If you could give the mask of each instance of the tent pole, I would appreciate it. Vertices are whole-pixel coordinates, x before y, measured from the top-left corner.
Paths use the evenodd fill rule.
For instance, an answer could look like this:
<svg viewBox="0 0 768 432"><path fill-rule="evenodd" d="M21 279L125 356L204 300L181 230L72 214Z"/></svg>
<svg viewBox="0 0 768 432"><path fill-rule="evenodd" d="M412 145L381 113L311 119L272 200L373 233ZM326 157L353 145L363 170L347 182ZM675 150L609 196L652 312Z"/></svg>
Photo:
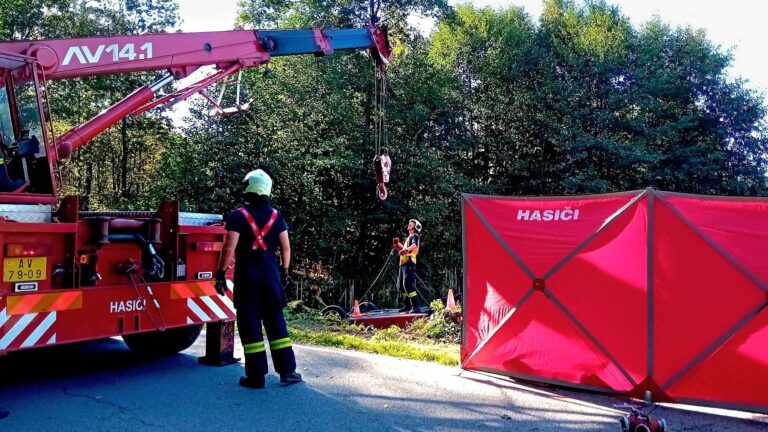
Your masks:
<svg viewBox="0 0 768 432"><path fill-rule="evenodd" d="M462 278L463 282L461 302L462 315L466 316L467 289L468 285L467 266L467 249L466 216L465 203L469 201L463 192L460 197L462 231L462 256L463 276ZM461 346L466 348L466 338L467 328L466 319L462 319Z"/></svg>
<svg viewBox="0 0 768 432"><path fill-rule="evenodd" d="M654 207L656 192L653 188L647 188L650 192L649 196L648 215L647 252L647 305L648 309L647 316L648 322L647 345L647 376L652 378L654 371L654 352L655 340L654 311L653 280L653 249L654 227L655 214Z"/></svg>

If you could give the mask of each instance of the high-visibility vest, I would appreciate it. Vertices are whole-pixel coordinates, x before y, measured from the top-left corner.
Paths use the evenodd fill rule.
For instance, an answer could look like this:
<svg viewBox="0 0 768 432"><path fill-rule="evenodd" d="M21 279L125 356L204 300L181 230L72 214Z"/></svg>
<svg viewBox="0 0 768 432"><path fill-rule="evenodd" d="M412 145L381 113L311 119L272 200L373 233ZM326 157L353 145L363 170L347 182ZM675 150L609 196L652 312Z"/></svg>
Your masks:
<svg viewBox="0 0 768 432"><path fill-rule="evenodd" d="M410 258L414 264L416 263L419 250L419 246L416 246L413 250L408 252L404 255L400 255L400 265L406 264ZM412 241L413 235L409 235L405 243L404 248L405 249L412 245Z"/></svg>
<svg viewBox="0 0 768 432"><path fill-rule="evenodd" d="M276 220L278 215L277 210L273 209L269 220L263 228L259 228L251 214L244 208L237 209L243 214L251 228L252 231L255 237L252 247L253 250L264 249L262 250L267 251L268 247L265 241L265 237Z"/></svg>

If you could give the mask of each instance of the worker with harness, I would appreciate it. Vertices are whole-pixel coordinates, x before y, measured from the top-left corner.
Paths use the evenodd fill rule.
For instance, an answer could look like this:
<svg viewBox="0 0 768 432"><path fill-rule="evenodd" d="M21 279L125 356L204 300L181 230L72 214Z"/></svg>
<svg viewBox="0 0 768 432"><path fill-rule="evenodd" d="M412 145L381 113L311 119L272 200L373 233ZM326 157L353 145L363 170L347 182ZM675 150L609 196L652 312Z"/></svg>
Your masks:
<svg viewBox="0 0 768 432"><path fill-rule="evenodd" d="M393 249L398 250L400 257L400 268L405 294L410 302L410 313L421 313L422 311L419 306L418 295L416 288L416 266L417 256L419 252L419 235L423 225L416 219L411 219L407 227L409 234L404 244L401 243L399 238L395 237L393 240Z"/></svg>
<svg viewBox="0 0 768 432"><path fill-rule="evenodd" d="M265 376L268 371L264 337L262 333L262 322L265 329L274 366L282 385L294 384L302 381L301 375L295 372L296 366L295 358L282 309L286 306L285 288L291 256L287 225L281 213L271 206L268 198L271 194L272 180L261 168L246 174L245 198L247 205L231 212L226 221L227 232L216 276L216 291L223 296L227 289L225 271L235 256L234 285L234 303L237 313L237 322L245 357L245 375L240 380L240 385L251 388L265 388ZM276 252L279 245L281 252L281 266L277 263Z"/></svg>

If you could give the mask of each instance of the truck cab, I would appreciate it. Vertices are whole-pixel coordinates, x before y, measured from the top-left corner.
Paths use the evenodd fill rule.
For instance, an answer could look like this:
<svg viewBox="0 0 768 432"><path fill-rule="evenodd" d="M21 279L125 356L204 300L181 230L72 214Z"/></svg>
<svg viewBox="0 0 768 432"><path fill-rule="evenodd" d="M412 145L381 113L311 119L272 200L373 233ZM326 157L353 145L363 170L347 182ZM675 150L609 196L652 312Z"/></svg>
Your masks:
<svg viewBox="0 0 768 432"><path fill-rule="evenodd" d="M34 73L37 66L34 59L16 54L0 52L0 204L51 204L55 201L56 191L53 166L49 156L55 156L44 122L45 118L39 90L38 74Z"/></svg>

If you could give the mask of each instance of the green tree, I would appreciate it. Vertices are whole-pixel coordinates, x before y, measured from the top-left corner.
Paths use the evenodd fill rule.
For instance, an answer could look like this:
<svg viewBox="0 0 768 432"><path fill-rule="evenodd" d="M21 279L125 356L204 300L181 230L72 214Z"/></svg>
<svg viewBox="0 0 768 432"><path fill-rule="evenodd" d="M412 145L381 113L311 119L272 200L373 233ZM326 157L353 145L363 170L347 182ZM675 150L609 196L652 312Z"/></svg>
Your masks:
<svg viewBox="0 0 768 432"><path fill-rule="evenodd" d="M388 69L387 131L383 145L394 161L388 201L375 198L372 168L376 70L365 52L338 53L325 59L306 56L274 59L268 74L252 69L244 73L243 89L255 99L249 111L223 117L210 117L206 103L195 102L183 134L175 134L161 117L132 118L102 136L76 156L67 169L75 189L85 192L89 208L150 206L161 198L177 198L187 210L217 213L231 210L241 196L243 175L258 166L268 168L276 180L272 199L288 217L298 269L312 287L325 289L335 301L354 282L359 297L385 262L393 235L403 235L405 222L413 216L424 222L424 253L418 268L427 288L454 284L461 264L459 193L546 195L608 192L649 187L695 193L753 195L766 193L766 110L761 94L750 92L741 81L727 78L732 55L711 43L702 30L672 27L657 18L637 28L616 7L600 1L545 0L542 17L537 23L520 8L497 10L459 6L454 11L438 0L401 0L385 3L379 15L388 26L396 54ZM175 6L147 0L138 2L73 2L71 8L50 6L51 13L69 18L34 30L34 35L60 36L155 31L173 27ZM363 27L370 20L370 2L305 0L243 0L237 25L245 28L328 27ZM59 123L75 125L152 78L146 74L57 83ZM437 17L437 30L427 38L407 25L411 13ZM377 290L379 300L386 299L394 267ZM5 25L4 31L19 35L17 24Z"/></svg>
<svg viewBox="0 0 768 432"><path fill-rule="evenodd" d="M194 112L183 144L165 151L156 193L177 195L192 209L215 212L230 209L240 192L242 175L259 165L269 168L276 179L274 201L289 217L298 264L312 284L339 293L354 281L359 296L384 262L393 234L404 232L404 221L414 216L424 223L425 254L419 266L427 285L453 279L460 264L460 192L536 195L607 192L652 186L688 192L758 194L765 190L765 109L758 95L747 91L742 82L726 79L731 56L709 42L703 32L685 28L671 28L657 19L636 29L617 7L599 1L580 3L564 0L547 0L538 24L519 7L499 11L462 6L450 11L439 1L388 2L381 15L392 27L391 37L397 53L388 70L387 132L385 146L394 162L389 200L381 202L374 197L371 167L374 106L374 67L363 53L349 53L321 59L306 56L274 60L270 77L253 70L246 73L245 87L257 100L249 112L221 118L203 117L203 106ZM363 26L370 19L367 2L280 1L243 1L238 25L249 27ZM437 30L427 39L406 26L411 12L438 16Z"/></svg>
<svg viewBox="0 0 768 432"><path fill-rule="evenodd" d="M765 107L759 94L750 93L741 81L729 82L726 73L732 58L708 41L704 32L685 28L673 29L656 19L636 30L617 8L598 1L580 4L564 0L546 0L540 24L534 27L521 10L478 10L469 6L459 7L454 17L441 23L432 41L432 58L436 66L455 76L458 101L471 134L468 162L477 173L477 188L503 194L546 194L606 192L655 186L663 189L705 193L759 194L765 191ZM493 55L496 46L501 47L501 55Z"/></svg>
<svg viewBox="0 0 768 432"><path fill-rule="evenodd" d="M155 114L138 117L129 117L93 140L66 163L63 171L65 182L63 194L82 194L81 204L86 209L103 209L155 207L157 199L149 194L150 181L159 167L159 155L165 146L176 141L169 121ZM30 20L39 26L27 30L36 38L59 38L124 35L161 32L173 28L178 18L176 3L156 0L105 0L93 1L73 0L59 3L61 7L46 9L40 20ZM56 81L47 86L51 100L51 110L57 126L55 131L59 134L91 118L108 106L126 96L136 89L154 80L154 73L136 73Z"/></svg>
<svg viewBox="0 0 768 432"><path fill-rule="evenodd" d="M37 38L48 28L56 24L56 18L66 11L71 5L71 0L1 0L0 5L0 40L21 40Z"/></svg>
<svg viewBox="0 0 768 432"><path fill-rule="evenodd" d="M268 167L276 180L272 198L288 217L298 267L324 285L345 285L356 279L359 287L369 282L374 268L380 267L390 248L392 235L402 234L411 209L420 207L412 201L417 192L407 187L409 181L420 176L429 179L427 167L410 157L418 152L412 144L427 148L419 131L429 119L429 112L405 123L392 118L389 149L397 165L393 174L399 183L390 200L382 203L375 197L372 164L373 155L372 133L374 66L365 52L351 52L320 59L309 56L276 59L270 64L271 76L264 76L258 71L245 71L245 87L257 101L248 112L221 118L206 117L202 106L194 115L187 133L190 138L189 146L165 156L166 172L170 172L196 193L186 196L186 205L193 210L224 211L231 209L240 193L243 174L257 166ZM369 18L368 4L363 2L338 2L330 9L325 2L304 1L300 2L244 2L240 20L243 27L305 27L311 25L333 28L365 25ZM439 13L445 2L412 1L397 10L403 24L408 12ZM402 40L399 59L411 56L407 45L418 36L409 35L401 25L391 33L392 40ZM423 62L409 72L429 76L422 37L419 52ZM391 22L396 21L395 7L389 3L381 15ZM397 61L390 68L390 81L399 80ZM170 190L171 182L158 182L158 189ZM189 171L190 165L204 171L203 175ZM403 92L403 98L412 97L413 93ZM397 91L392 101L402 96ZM438 169L442 166L433 158ZM438 184L437 194L443 186Z"/></svg>
<svg viewBox="0 0 768 432"><path fill-rule="evenodd" d="M85 208L132 207L151 201L147 195L148 179L158 167L158 150L174 139L168 122L154 115L141 118L130 118L95 139L82 151L77 153L64 168L65 187L63 193L78 193L84 196L82 202ZM154 0L0 0L0 36L4 40L63 38L161 32L172 28L178 19L176 3ZM56 133L61 134L70 128L91 118L110 104L117 101L153 79L152 74L121 74L116 76L57 81L46 84Z"/></svg>

